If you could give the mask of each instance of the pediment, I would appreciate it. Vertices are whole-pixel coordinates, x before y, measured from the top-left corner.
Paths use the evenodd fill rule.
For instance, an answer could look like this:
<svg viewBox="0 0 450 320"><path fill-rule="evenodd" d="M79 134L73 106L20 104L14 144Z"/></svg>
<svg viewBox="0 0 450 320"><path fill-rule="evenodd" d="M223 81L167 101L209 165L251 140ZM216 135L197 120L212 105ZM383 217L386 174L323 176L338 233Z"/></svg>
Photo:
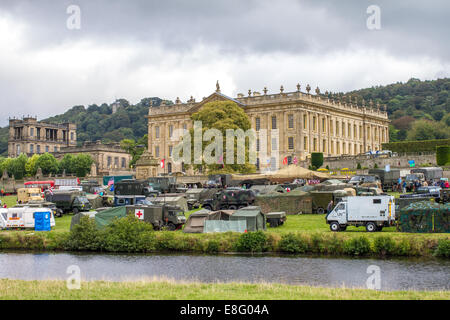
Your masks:
<svg viewBox="0 0 450 320"><path fill-rule="evenodd" d="M230 101L235 102L238 106L243 107L246 105L235 99L216 91L204 99L200 102L196 104L190 109L189 110L190 113L197 112L204 104L215 101Z"/></svg>

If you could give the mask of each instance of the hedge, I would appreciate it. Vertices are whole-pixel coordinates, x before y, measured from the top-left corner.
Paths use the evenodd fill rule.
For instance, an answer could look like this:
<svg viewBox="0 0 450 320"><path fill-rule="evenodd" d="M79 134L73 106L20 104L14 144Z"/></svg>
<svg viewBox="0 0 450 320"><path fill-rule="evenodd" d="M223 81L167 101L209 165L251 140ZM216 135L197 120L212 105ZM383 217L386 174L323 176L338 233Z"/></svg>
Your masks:
<svg viewBox="0 0 450 320"><path fill-rule="evenodd" d="M450 146L438 146L436 149L436 159L437 165L442 166L448 164L446 163L450 163Z"/></svg>
<svg viewBox="0 0 450 320"><path fill-rule="evenodd" d="M318 169L319 168L323 165L323 161L324 157L323 158L323 153L319 152L315 152L311 153L311 165L316 168Z"/></svg>
<svg viewBox="0 0 450 320"><path fill-rule="evenodd" d="M382 146L383 150L389 150L400 153L407 152L419 152L432 151L436 151L436 147L441 146L450 146L450 139L436 139L434 140L408 141L397 142L387 143L383 143Z"/></svg>

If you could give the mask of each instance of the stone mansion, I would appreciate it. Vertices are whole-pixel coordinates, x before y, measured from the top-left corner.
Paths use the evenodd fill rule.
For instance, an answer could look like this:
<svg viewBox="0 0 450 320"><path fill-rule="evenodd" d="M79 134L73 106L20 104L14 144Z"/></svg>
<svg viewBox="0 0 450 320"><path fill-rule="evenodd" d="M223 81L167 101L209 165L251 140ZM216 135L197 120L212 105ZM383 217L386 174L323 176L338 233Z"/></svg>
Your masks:
<svg viewBox="0 0 450 320"><path fill-rule="evenodd" d="M189 130L193 125L190 117L206 103L213 101L231 100L243 109L250 119L252 127L257 133L263 129L270 131L277 130L277 140L270 135L263 138L268 150L274 150L277 146L278 157L261 158L258 154L261 136L257 139L256 148L257 154L256 165L258 170L262 171L268 168L275 170L283 166L283 159L287 160L288 164L304 160L313 152L323 152L325 156L354 155L370 151L381 150L382 143L390 142L388 128L389 122L385 106L381 107L370 102L366 105L363 100L361 106L346 99L331 99L326 95L321 94L319 88L315 89L315 94L310 94L311 87L307 84L306 93L299 91L301 87L298 83L296 92L285 92L282 85L278 94L268 94L265 87L263 93L248 91L248 95L238 94L235 99L222 94L218 82L214 92L197 103L193 97L183 104L178 97L174 105L150 106L148 117L148 141L149 151L157 160L165 159L166 168L157 167L151 175L162 173L184 171L183 163L174 163L172 159L172 150L177 143L172 134L178 129Z"/></svg>

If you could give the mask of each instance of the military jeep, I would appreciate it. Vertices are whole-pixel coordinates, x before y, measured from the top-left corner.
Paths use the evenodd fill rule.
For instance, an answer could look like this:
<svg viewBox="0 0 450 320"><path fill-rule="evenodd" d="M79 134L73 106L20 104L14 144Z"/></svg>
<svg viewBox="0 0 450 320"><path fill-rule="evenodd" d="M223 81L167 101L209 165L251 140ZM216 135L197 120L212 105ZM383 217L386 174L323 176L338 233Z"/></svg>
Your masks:
<svg viewBox="0 0 450 320"><path fill-rule="evenodd" d="M206 199L201 201L202 207L203 208L214 211L219 210L234 210L242 208L254 204L255 200L255 194L253 190L243 189L236 189L226 189L220 192L215 193L212 199Z"/></svg>

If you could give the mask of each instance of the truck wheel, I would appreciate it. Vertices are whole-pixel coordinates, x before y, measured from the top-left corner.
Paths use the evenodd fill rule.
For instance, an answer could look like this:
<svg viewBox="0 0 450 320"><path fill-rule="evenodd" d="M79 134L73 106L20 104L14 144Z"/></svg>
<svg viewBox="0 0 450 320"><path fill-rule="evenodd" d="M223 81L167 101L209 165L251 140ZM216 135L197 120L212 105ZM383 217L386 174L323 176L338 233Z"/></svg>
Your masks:
<svg viewBox="0 0 450 320"><path fill-rule="evenodd" d="M366 231L369 232L373 232L377 230L377 225L376 227L375 223L371 222L368 222L366 225Z"/></svg>
<svg viewBox="0 0 450 320"><path fill-rule="evenodd" d="M238 206L238 210L239 209L246 207L248 205L242 205Z"/></svg>
<svg viewBox="0 0 450 320"><path fill-rule="evenodd" d="M325 212L325 210L321 207L320 207L316 209L316 213L319 214L324 214Z"/></svg>
<svg viewBox="0 0 450 320"><path fill-rule="evenodd" d="M175 231L176 229L176 227L173 223L169 223L167 227L169 231Z"/></svg>
<svg viewBox="0 0 450 320"><path fill-rule="evenodd" d="M230 205L228 208L228 210L235 210L238 208L234 205Z"/></svg>
<svg viewBox="0 0 450 320"><path fill-rule="evenodd" d="M336 222L331 222L330 225L330 230L334 232L337 232L341 230L340 225Z"/></svg>
<svg viewBox="0 0 450 320"><path fill-rule="evenodd" d="M78 208L74 208L73 210L73 214L77 214L79 212Z"/></svg>
<svg viewBox="0 0 450 320"><path fill-rule="evenodd" d="M204 209L212 211L212 209L210 205L206 205L201 207L204 208Z"/></svg>

